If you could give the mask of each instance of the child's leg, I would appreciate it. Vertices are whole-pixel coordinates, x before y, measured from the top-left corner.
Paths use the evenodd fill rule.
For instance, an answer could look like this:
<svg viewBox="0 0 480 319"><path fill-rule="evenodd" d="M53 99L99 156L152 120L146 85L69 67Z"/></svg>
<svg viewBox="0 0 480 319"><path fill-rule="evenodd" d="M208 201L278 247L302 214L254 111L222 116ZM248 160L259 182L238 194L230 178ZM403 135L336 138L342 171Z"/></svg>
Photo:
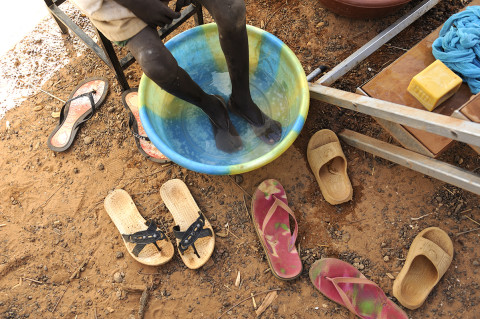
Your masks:
<svg viewBox="0 0 480 319"><path fill-rule="evenodd" d="M219 28L220 40L221 47L224 52L232 84L232 94L229 103L230 108L238 113L246 120L253 125L255 132L261 139L270 144L278 141L281 137L281 133L282 129L280 123L269 118L264 114L260 110L251 97L249 85L249 58L248 41L246 29L246 13L244 0L199 0L209 11L214 18Z"/></svg>
<svg viewBox="0 0 480 319"><path fill-rule="evenodd" d="M157 32L153 27L146 27L128 41L127 47L140 65L145 74L164 90L180 98L201 108L209 117L216 126L214 130L218 148L227 152L231 152L240 148L242 144L240 138L232 133L233 125L224 106L218 98L203 91L178 64L172 54L166 49Z"/></svg>

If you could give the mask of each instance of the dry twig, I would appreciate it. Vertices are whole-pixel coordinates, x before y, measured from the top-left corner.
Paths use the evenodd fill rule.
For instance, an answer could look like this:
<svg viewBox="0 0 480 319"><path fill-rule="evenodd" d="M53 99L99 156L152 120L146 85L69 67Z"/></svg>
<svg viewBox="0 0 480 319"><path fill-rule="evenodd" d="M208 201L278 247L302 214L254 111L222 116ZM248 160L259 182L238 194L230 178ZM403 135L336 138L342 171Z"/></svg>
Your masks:
<svg viewBox="0 0 480 319"><path fill-rule="evenodd" d="M59 298L54 307L51 311L52 313L55 312L56 309L58 305L62 299L68 289L68 285L62 294Z"/></svg>
<svg viewBox="0 0 480 319"><path fill-rule="evenodd" d="M476 228L474 229L473 229L466 231L458 233L455 235L457 236L472 232L480 230L480 228Z"/></svg>
<svg viewBox="0 0 480 319"><path fill-rule="evenodd" d="M219 319L224 315L234 308L248 300L259 295L267 293L274 291L279 291L282 289L278 288L274 288L276 289L273 289L265 291L255 294L249 296L243 299L239 302L228 309L220 315L217 319Z"/></svg>
<svg viewBox="0 0 480 319"><path fill-rule="evenodd" d="M70 276L69 280L76 279L74 278L79 278L80 272L84 271L84 267L88 264L90 258L88 258L84 260L84 261L76 271Z"/></svg>
<svg viewBox="0 0 480 319"><path fill-rule="evenodd" d="M39 284L43 284L45 283L29 278L25 277L21 277L21 279L31 281Z"/></svg>
<svg viewBox="0 0 480 319"><path fill-rule="evenodd" d="M472 221L476 224L480 226L480 223L468 216L464 216L466 217Z"/></svg>
<svg viewBox="0 0 480 319"><path fill-rule="evenodd" d="M140 299L140 307L138 313L138 315L139 319L143 319L144 318L144 314L147 303L148 302L149 292L148 288L145 288Z"/></svg>
<svg viewBox="0 0 480 319"><path fill-rule="evenodd" d="M277 292L275 291L271 291L273 292L269 292L260 306L256 311L256 316L257 318L261 316L263 313L271 304L277 297Z"/></svg>
<svg viewBox="0 0 480 319"><path fill-rule="evenodd" d="M66 180L64 183L51 194L47 200L46 200L39 206L35 209L34 208L34 212L36 209L44 207L57 192L68 182Z"/></svg>
<svg viewBox="0 0 480 319"><path fill-rule="evenodd" d="M425 217L429 216L431 213L430 213L417 217L413 217L409 218L413 221L416 221L424 218Z"/></svg>
<svg viewBox="0 0 480 319"><path fill-rule="evenodd" d="M247 195L251 198L253 197L241 186L235 181L233 177L229 176L229 177L234 184L238 187Z"/></svg>

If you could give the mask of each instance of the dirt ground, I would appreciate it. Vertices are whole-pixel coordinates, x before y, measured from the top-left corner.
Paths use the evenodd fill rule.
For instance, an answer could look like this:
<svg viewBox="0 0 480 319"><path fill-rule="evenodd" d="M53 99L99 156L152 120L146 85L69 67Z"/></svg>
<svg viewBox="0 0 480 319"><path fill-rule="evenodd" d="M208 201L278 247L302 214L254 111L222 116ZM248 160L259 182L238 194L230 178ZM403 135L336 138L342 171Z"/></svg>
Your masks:
<svg viewBox="0 0 480 319"><path fill-rule="evenodd" d="M346 309L328 300L315 290L308 277L309 266L320 257L336 257L356 265L370 279L376 282L392 298L392 281L387 274L398 275L413 238L425 227L438 226L448 232L454 243L455 255L452 265L420 309L407 312L410 318L477 318L480 300L480 272L479 232L460 233L479 227L480 213L478 196L350 147L343 145L354 190L354 199L349 203L333 207L325 202L307 163L306 148L309 139L318 129L327 128L337 131L347 128L388 141L390 137L371 118L312 100L311 107L304 129L291 148L271 164L241 176L212 176L189 171L176 165L160 165L144 159L137 150L127 124L127 115L121 104L120 89L111 71L88 50L83 56L73 59L42 87L65 100L78 82L90 76L106 76L110 81L109 96L94 117L83 126L69 152L55 154L46 147L46 139L58 121L50 116L52 111L59 110L61 103L42 93L31 96L19 107L9 111L0 122L0 308L1 318L137 318L142 288L150 288L145 318L255 318L255 312L251 299L231 309L249 295L279 288L278 297L263 314L263 318L354 318ZM129 191L144 218L153 218L165 229L172 241L173 220L159 196L159 187L171 178L180 178L186 182L199 206L218 232L230 231L226 237L217 236L216 247L211 259L202 269L195 271L186 268L177 253L171 262L161 267L146 267L130 258L119 234L103 208L103 200L112 189L121 188ZM420 1L415 1L393 16L377 20L349 20L328 12L315 0L247 0L247 21L276 35L296 53L307 73L320 64L333 67ZM299 240L304 270L299 278L291 282L280 281L271 274L247 211L249 196L260 182L268 178L275 178L283 184L299 224ZM352 91L397 58L465 5L461 0L443 1L423 17L333 86ZM480 157L467 146L459 143L442 155L441 159L471 171L480 170ZM126 71L131 85L137 86L142 72L135 65ZM235 287L237 272L241 272L241 286ZM259 305L266 295L261 293L255 300Z"/></svg>

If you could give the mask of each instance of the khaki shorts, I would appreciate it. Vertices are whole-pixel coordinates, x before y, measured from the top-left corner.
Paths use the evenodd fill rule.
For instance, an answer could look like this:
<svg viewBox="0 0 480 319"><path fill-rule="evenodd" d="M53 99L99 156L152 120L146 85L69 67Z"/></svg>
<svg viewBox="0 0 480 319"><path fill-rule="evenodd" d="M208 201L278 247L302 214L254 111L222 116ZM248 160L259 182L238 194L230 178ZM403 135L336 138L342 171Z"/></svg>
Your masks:
<svg viewBox="0 0 480 319"><path fill-rule="evenodd" d="M121 45L125 45L128 40L145 28L148 25L140 19L136 17L129 18L125 18L116 20L106 21L101 21L90 18L95 27L111 41Z"/></svg>

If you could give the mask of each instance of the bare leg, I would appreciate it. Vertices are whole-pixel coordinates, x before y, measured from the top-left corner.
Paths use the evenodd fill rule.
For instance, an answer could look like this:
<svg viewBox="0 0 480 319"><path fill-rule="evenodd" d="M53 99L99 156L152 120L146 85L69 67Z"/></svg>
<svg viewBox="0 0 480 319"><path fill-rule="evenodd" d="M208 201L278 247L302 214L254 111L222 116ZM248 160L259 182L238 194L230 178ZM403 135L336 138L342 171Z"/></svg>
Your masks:
<svg viewBox="0 0 480 319"><path fill-rule="evenodd" d="M271 119L261 111L252 99L249 86L249 59L248 40L246 26L245 5L244 0L199 0L209 11L215 19L219 29L220 43L225 56L232 84L232 94L229 101L229 109L242 116L245 120L251 124L257 136L267 143L272 144L278 142L281 137L282 129L280 123Z"/></svg>
<svg viewBox="0 0 480 319"><path fill-rule="evenodd" d="M127 47L138 62L147 76L163 89L171 94L180 98L201 108L209 117L212 123L216 142L218 148L226 152L234 152L242 147L242 143L240 138L229 118L225 103L221 98L213 95L209 95L202 90L178 64L174 57L165 47L154 28L147 27L140 32L128 41Z"/></svg>

